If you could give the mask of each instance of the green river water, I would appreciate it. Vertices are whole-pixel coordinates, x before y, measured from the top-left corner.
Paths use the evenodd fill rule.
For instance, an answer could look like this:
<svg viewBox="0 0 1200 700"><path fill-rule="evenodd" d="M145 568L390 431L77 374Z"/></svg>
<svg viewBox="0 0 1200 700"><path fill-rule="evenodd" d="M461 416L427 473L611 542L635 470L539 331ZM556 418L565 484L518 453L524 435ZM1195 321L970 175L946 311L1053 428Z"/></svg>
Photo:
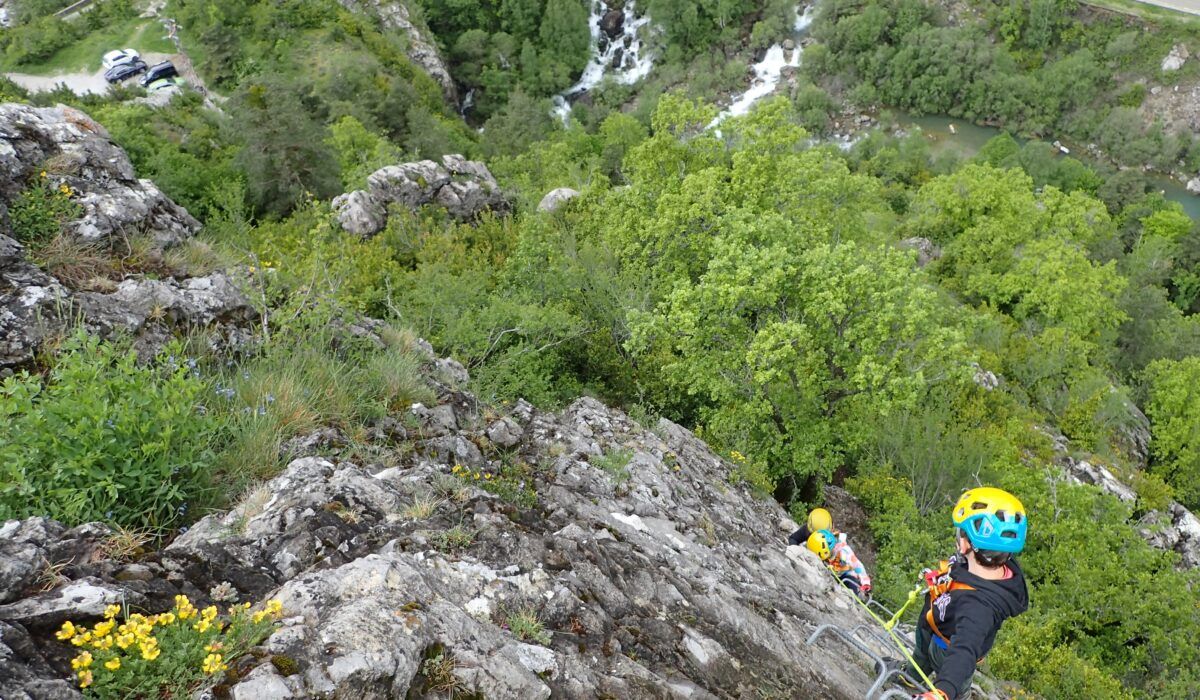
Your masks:
<svg viewBox="0 0 1200 700"><path fill-rule="evenodd" d="M934 150L938 152L951 152L967 159L976 154L988 140L1000 133L998 128L979 126L964 120L941 116L915 116L894 110L892 121L905 128L919 127L931 142ZM1180 203L1188 215L1195 221L1200 221L1200 196L1190 194L1182 184L1168 177L1148 174L1153 187L1161 191L1166 199ZM949 131L952 124L956 133Z"/></svg>

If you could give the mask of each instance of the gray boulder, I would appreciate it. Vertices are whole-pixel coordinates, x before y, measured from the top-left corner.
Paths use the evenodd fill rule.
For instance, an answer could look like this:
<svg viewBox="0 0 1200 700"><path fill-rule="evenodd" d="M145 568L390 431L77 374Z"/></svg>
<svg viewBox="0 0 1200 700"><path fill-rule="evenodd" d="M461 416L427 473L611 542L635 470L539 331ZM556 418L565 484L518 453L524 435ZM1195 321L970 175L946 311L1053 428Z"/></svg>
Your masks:
<svg viewBox="0 0 1200 700"><path fill-rule="evenodd" d="M571 188L565 187L561 187L550 191L540 201L538 207L538 211L545 212L554 212L558 210L567 202L579 196L580 192Z"/></svg>
<svg viewBox="0 0 1200 700"><path fill-rule="evenodd" d="M62 105L44 108L12 103L0 104L0 200L7 204L33 179L46 172L46 180L53 188L65 185L74 193L73 198L84 210L83 216L68 228L85 241L103 241L111 236L137 232L149 234L162 246L174 245L193 235L200 227L199 223L149 181L137 179L132 164L124 151L113 143L103 127L82 112Z"/></svg>
<svg viewBox="0 0 1200 700"><path fill-rule="evenodd" d="M58 333L66 324L72 313L73 305L70 292L55 279L25 259L24 247L11 238L0 233L0 377L11 372L11 368L30 361L43 340Z"/></svg>
<svg viewBox="0 0 1200 700"><path fill-rule="evenodd" d="M769 687L780 697L862 698L875 678L868 658L834 640L809 647L804 642L819 625L833 623L848 629L872 623L806 548L784 546L794 524L781 507L728 480L732 467L689 431L664 419L651 431L594 399L580 399L558 413L540 412L524 401L500 410L483 407L476 398L439 383L434 356L424 365L439 398L402 416L409 442L384 467L314 457L299 458L227 513L206 516L163 550L134 565L86 572L51 592L20 598L0 608L0 617L43 626L95 616L101 603L121 594L154 612L178 590L204 606L219 592L222 600L280 599L285 616L258 653L237 661L238 675L229 689L231 698L285 697L428 697L435 676L440 688L495 698L745 697L746 689ZM32 696L37 684L55 682L62 670L44 662L59 652L49 635L36 635L11 647L0 674L5 690ZM56 524L28 520L3 532L29 532L22 540L55 541ZM287 658L295 672L266 659ZM0 622L0 643L11 639ZM855 517L838 511L850 526Z"/></svg>
<svg viewBox="0 0 1200 700"><path fill-rule="evenodd" d="M922 268L934 261L939 260L942 256L942 250L934 244L929 239L921 237L911 237L900 242L900 247L907 249L916 251L917 257L917 265Z"/></svg>
<svg viewBox="0 0 1200 700"><path fill-rule="evenodd" d="M1139 531L1150 543L1162 549L1176 552L1180 557L1179 564L1180 568L1194 568L1200 565L1200 519L1179 503L1172 502L1167 513L1151 512L1143 521L1144 527Z"/></svg>
<svg viewBox="0 0 1200 700"><path fill-rule="evenodd" d="M601 31L611 40L617 38L622 33L625 17L624 12L614 9L608 11L601 17L600 26Z"/></svg>
<svg viewBox="0 0 1200 700"><path fill-rule="evenodd" d="M381 231L386 226L387 214L385 206L368 191L357 190L334 197L331 206L341 225L347 232L366 237Z"/></svg>
<svg viewBox="0 0 1200 700"><path fill-rule="evenodd" d="M383 167L368 176L368 189L349 192L334 199L333 209L343 230L366 237L375 235L387 226L387 207L394 204L414 210L429 204L437 204L458 220L471 220L486 210L507 211L511 205L485 164L467 160L460 155L444 155L441 164L426 160Z"/></svg>
<svg viewBox="0 0 1200 700"><path fill-rule="evenodd" d="M1189 57L1189 52L1186 46L1182 44L1175 44L1171 50L1161 63L1161 70L1164 72L1170 72L1179 70L1184 64Z"/></svg>

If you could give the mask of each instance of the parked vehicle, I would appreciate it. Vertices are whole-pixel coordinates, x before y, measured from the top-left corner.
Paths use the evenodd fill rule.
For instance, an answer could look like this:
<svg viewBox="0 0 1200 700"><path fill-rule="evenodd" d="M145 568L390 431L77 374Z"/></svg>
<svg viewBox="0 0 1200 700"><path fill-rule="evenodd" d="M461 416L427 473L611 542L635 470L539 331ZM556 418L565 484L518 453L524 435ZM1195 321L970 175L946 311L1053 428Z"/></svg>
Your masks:
<svg viewBox="0 0 1200 700"><path fill-rule="evenodd" d="M103 55L102 60L103 69L107 71L119 65L130 63L140 60L140 55L136 50L129 48L110 51Z"/></svg>
<svg viewBox="0 0 1200 700"><path fill-rule="evenodd" d="M123 63L116 65L105 72L104 77L109 84L115 84L126 80L147 70L147 64L139 58L131 62Z"/></svg>
<svg viewBox="0 0 1200 700"><path fill-rule="evenodd" d="M164 61L149 68L138 83L143 87L148 87L150 84L160 80L178 77L179 73L171 61Z"/></svg>

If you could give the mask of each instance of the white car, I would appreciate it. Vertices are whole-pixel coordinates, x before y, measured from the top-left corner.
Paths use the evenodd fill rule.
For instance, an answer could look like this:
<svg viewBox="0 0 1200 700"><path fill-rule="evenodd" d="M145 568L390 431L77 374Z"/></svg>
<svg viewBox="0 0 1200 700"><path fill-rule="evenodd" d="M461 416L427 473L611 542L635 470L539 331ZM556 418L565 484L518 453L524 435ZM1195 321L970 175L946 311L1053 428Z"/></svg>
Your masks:
<svg viewBox="0 0 1200 700"><path fill-rule="evenodd" d="M130 48L120 50L113 50L103 55L102 60L103 69L106 71L116 66L126 64L140 59L140 55L137 51Z"/></svg>

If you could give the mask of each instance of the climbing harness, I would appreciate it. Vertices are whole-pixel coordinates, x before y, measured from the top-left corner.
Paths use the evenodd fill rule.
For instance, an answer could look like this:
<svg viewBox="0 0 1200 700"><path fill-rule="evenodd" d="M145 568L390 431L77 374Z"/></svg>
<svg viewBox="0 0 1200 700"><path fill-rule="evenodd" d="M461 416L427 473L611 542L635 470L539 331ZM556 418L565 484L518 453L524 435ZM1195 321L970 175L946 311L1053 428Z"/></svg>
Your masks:
<svg viewBox="0 0 1200 700"><path fill-rule="evenodd" d="M952 591L961 590L975 590L974 586L952 579L950 575L950 561L942 560L939 564L937 569L924 569L922 575L928 588L931 603L930 608L926 613L925 619L933 634L931 641L943 651L949 651L950 639L940 631L934 616L935 602L944 595L949 595Z"/></svg>
<svg viewBox="0 0 1200 700"><path fill-rule="evenodd" d="M856 603L887 632L889 639L900 652L911 668L915 670L926 688L930 690L934 689L934 683L915 660L909 650L897 635L894 628L903 613L927 586L919 585L912 590L903 606L886 621L871 609L870 605L864 602L830 569L823 567L838 583L849 592ZM875 662L879 676L865 695L868 700L874 697L891 677L906 672L901 669L889 669L882 659L836 625L826 624L817 628L805 643L812 646L824 632L836 634L872 658ZM892 690L881 697L897 697Z"/></svg>

